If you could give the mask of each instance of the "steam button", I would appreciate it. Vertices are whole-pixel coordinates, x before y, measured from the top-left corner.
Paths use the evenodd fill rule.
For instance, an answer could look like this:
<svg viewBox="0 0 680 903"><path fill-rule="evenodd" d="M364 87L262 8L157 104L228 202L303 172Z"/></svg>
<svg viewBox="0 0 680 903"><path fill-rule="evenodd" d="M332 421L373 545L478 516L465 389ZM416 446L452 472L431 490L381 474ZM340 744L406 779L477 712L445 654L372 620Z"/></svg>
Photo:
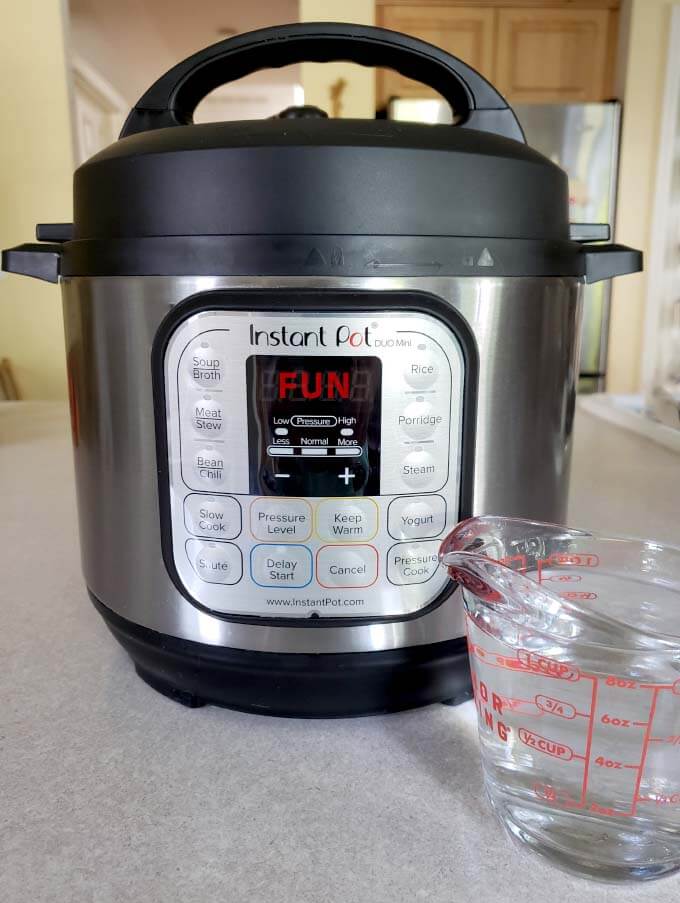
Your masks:
<svg viewBox="0 0 680 903"><path fill-rule="evenodd" d="M417 448L405 457L401 464L400 473L402 480L406 485L415 489L421 489L433 486L436 482L443 483L445 478L445 474L430 452Z"/></svg>

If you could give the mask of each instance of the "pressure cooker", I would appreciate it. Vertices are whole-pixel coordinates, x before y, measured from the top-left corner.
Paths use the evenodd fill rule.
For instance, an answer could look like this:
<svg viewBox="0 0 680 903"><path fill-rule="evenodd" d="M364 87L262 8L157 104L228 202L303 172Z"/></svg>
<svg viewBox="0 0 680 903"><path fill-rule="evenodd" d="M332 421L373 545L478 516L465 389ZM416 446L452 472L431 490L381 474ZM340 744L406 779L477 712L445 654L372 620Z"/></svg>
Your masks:
<svg viewBox="0 0 680 903"><path fill-rule="evenodd" d="M74 185L74 224L38 225L37 242L4 251L3 269L61 283L83 568L92 602L149 685L190 707L209 702L262 713L321 716L369 713L466 698L470 687L461 604L437 556L442 537L461 519L485 512L561 523L565 516L583 284L642 269L640 252L606 242L608 226L568 223L568 179L561 169L528 146L512 109L486 80L458 59L420 40L378 28L322 23L286 25L229 38L190 57L161 77L132 109L118 141L77 168ZM455 111L455 126L372 120L332 120L316 107L291 108L268 120L192 125L192 112L209 91L260 69L331 59L391 68L440 92Z"/></svg>

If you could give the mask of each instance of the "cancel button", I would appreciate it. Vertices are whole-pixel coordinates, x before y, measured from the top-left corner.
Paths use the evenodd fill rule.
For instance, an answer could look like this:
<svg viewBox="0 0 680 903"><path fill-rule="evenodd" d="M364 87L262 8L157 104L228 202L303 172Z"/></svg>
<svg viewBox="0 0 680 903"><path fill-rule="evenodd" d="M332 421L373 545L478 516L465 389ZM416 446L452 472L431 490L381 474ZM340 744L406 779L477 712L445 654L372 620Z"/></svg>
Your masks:
<svg viewBox="0 0 680 903"><path fill-rule="evenodd" d="M388 579L394 584L403 585L423 583L430 579L439 567L438 554L440 543L436 541L428 542L400 543L391 547L388 553L388 560L387 569Z"/></svg>

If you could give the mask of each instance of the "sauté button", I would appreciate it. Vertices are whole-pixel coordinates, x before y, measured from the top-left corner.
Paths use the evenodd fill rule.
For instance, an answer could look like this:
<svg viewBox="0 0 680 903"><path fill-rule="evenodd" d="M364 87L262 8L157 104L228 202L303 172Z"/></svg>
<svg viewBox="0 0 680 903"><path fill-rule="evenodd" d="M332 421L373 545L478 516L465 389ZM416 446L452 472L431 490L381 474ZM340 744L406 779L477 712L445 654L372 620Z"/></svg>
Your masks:
<svg viewBox="0 0 680 903"><path fill-rule="evenodd" d="M432 495L415 499L411 497L396 498L390 504L388 511L388 531L395 539L422 539L437 536L444 530L446 519L446 503L443 497L438 495Z"/></svg>
<svg viewBox="0 0 680 903"><path fill-rule="evenodd" d="M189 375L194 382L201 386L219 388L223 385L225 377L225 360L208 341L199 341L187 350L187 366Z"/></svg>
<svg viewBox="0 0 680 903"><path fill-rule="evenodd" d="M316 510L316 531L321 539L336 543L363 542L372 538L378 531L378 506L372 499L364 498L353 498L351 499L327 499L320 502Z"/></svg>
<svg viewBox="0 0 680 903"><path fill-rule="evenodd" d="M202 580L212 583L232 585L239 582L242 576L242 557L239 549L235 544L218 542L212 543L195 540L187 540L187 553L195 571Z"/></svg>
<svg viewBox="0 0 680 903"><path fill-rule="evenodd" d="M405 457L400 468L400 472L402 479L405 484L414 488L424 488L430 486L437 480L442 481L443 475L439 466L430 452L416 448Z"/></svg>
<svg viewBox="0 0 680 903"><path fill-rule="evenodd" d="M269 497L254 500L250 509L250 518L251 532L255 538L270 542L296 542L305 541L311 535L312 525L312 512L310 504L302 499L289 498L281 499L273 499Z"/></svg>
<svg viewBox="0 0 680 903"><path fill-rule="evenodd" d="M398 423L405 434L411 438L418 440L429 438L443 421L443 415L437 411L429 401L419 397L408 405L398 417Z"/></svg>
<svg viewBox="0 0 680 903"><path fill-rule="evenodd" d="M209 395L205 395L192 402L190 409L190 416L193 428L199 434L211 438L221 438L224 428L224 422L223 407L221 402Z"/></svg>
<svg viewBox="0 0 680 903"><path fill-rule="evenodd" d="M193 456L193 468L196 475L201 482L207 486L211 485L217 487L223 485L226 479L227 470L227 466L224 454L221 450L216 449L212 447L206 447L195 452Z"/></svg>
<svg viewBox="0 0 680 903"><path fill-rule="evenodd" d="M241 533L241 509L237 500L230 497L214 497L198 494L191 494L185 498L184 505L185 524L188 531L195 535L215 539L234 539Z"/></svg>
<svg viewBox="0 0 680 903"><path fill-rule="evenodd" d="M327 545L321 547L317 554L317 580L320 585L331 588L357 588L370 586L377 579L378 571L378 554L376 549L369 545L341 546L333 546Z"/></svg>
<svg viewBox="0 0 680 903"><path fill-rule="evenodd" d="M413 351L408 353L404 369L404 377L409 386L416 389L424 389L433 385L436 381L439 374L439 367L436 354L431 351L426 345L420 345Z"/></svg>
<svg viewBox="0 0 680 903"><path fill-rule="evenodd" d="M433 542L411 543L402 543L391 547L388 553L387 573L389 581L398 585L404 585L422 583L430 579L438 568L438 552L440 544L437 540Z"/></svg>
<svg viewBox="0 0 680 903"><path fill-rule="evenodd" d="M261 544L253 547L251 551L251 575L254 582L261 586L270 586L296 588L301 588L306 586L310 583L312 575L312 555L309 549L301 545L289 545Z"/></svg>

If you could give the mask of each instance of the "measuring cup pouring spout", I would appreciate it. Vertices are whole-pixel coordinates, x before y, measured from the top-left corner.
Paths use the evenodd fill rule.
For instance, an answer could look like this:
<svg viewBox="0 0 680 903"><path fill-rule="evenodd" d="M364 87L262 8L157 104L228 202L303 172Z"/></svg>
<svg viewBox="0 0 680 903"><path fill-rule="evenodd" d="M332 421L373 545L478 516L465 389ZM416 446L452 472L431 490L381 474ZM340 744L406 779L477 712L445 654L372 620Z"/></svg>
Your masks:
<svg viewBox="0 0 680 903"><path fill-rule="evenodd" d="M485 783L495 812L512 835L567 869L606 880L654 878L680 869L680 563L680 549L649 541L607 537L561 526L500 517L479 517L461 523L443 542L440 558L462 590Z"/></svg>

